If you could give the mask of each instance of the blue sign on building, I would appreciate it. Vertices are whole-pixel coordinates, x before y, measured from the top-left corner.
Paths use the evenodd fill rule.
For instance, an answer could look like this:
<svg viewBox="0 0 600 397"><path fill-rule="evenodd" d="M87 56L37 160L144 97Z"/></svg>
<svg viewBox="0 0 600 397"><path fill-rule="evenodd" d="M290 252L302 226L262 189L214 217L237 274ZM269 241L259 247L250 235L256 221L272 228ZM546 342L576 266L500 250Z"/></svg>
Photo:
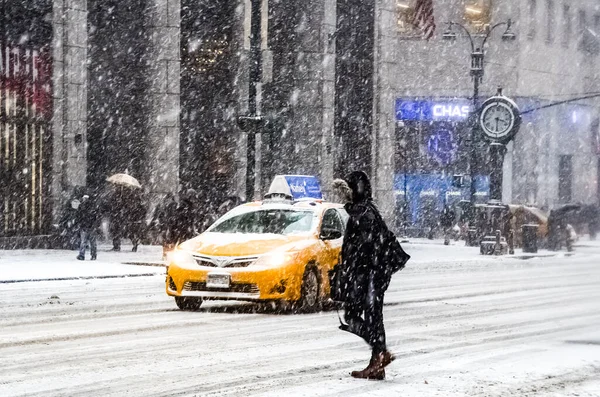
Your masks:
<svg viewBox="0 0 600 397"><path fill-rule="evenodd" d="M469 100L465 98L440 98L420 99L398 98L396 101L396 119L400 121L461 121L468 117L471 110L471 104Z"/></svg>

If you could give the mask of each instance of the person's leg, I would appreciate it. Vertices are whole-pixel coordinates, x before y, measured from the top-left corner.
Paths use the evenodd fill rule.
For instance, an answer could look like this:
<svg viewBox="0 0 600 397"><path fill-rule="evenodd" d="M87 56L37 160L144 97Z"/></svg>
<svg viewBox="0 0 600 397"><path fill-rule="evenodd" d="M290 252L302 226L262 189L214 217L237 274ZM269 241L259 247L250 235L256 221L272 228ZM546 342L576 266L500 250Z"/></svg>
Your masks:
<svg viewBox="0 0 600 397"><path fill-rule="evenodd" d="M94 230L92 230L89 235L90 249L91 256L91 260L96 260L97 256L97 232Z"/></svg>
<svg viewBox="0 0 600 397"><path fill-rule="evenodd" d="M79 254L76 259L83 260L84 260L85 256L85 252L86 248L88 235L86 231L87 230L81 229L80 232L80 239Z"/></svg>
<svg viewBox="0 0 600 397"><path fill-rule="evenodd" d="M370 346L372 347L374 355L387 351L386 340L383 318L383 308L384 292L377 290L373 278L370 279L368 293L368 299L365 311L365 328Z"/></svg>
<svg viewBox="0 0 600 397"><path fill-rule="evenodd" d="M450 244L450 240L451 236L450 234L452 229L448 227L445 227L444 230L444 243L445 245L449 245Z"/></svg>
<svg viewBox="0 0 600 397"><path fill-rule="evenodd" d="M137 252L137 249L140 242L141 236L141 227L138 227L140 226L136 224L131 227L131 239L133 247L132 250L133 252Z"/></svg>
<svg viewBox="0 0 600 397"><path fill-rule="evenodd" d="M113 249L116 251L120 251L121 247L121 243L122 231L120 227L119 226L116 230L116 233L113 239Z"/></svg>
<svg viewBox="0 0 600 397"><path fill-rule="evenodd" d="M376 379L380 380L385 378L385 367L391 363L395 357L387 351L384 326L383 321L383 305L384 291L377 291L373 278L370 279L368 291L368 298L365 310L364 330L367 341L372 348L372 355L368 367L361 371L353 371L351 374L352 377L363 379Z"/></svg>

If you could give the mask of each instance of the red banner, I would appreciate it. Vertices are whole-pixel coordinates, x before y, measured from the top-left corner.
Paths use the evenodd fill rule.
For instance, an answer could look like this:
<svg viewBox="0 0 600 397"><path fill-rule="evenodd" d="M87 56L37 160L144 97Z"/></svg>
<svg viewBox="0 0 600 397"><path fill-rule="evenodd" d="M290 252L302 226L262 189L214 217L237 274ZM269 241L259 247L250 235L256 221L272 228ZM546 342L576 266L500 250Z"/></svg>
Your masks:
<svg viewBox="0 0 600 397"><path fill-rule="evenodd" d="M16 106L23 109L31 116L39 116L47 119L51 118L52 104L52 79L51 56L50 51L46 48L41 49L25 48L3 43L0 47L0 89L4 90L4 98L12 98L16 96Z"/></svg>

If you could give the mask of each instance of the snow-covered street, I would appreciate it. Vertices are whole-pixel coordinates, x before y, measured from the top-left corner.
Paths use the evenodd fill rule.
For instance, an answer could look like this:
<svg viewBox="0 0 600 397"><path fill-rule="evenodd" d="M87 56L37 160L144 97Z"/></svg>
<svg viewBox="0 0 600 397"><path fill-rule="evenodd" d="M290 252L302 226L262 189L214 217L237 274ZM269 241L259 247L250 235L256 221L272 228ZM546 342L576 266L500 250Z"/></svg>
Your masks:
<svg viewBox="0 0 600 397"><path fill-rule="evenodd" d="M385 382L354 380L347 373L365 367L371 352L360 339L338 330L336 310L306 315L279 314L266 309L256 311L256 305L233 302L207 302L199 312L180 312L164 290L164 275L55 281L0 283L0 396L257 396L316 396L333 395L356 396L534 396L599 396L600 388L600 244L581 241L573 256L542 257L533 259L480 257L475 249L453 246L406 244L406 249L413 257L407 268L396 276L386 296L385 319L389 347L398 357L388 368ZM139 266L139 273L157 273L157 268ZM2 252L3 268L11 257L10 251Z"/></svg>

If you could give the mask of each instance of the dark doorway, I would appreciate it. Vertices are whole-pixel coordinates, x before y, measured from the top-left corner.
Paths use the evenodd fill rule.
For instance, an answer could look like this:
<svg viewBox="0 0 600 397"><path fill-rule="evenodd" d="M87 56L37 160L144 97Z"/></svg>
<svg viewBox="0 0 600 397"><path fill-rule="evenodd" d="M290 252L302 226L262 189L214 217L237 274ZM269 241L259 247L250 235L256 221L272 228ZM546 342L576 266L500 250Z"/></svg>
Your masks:
<svg viewBox="0 0 600 397"><path fill-rule="evenodd" d="M51 212L50 190L51 176L52 136L50 121L52 116L52 57L51 52L52 30L52 0L0 0L0 236L20 236L46 234L50 232Z"/></svg>
<svg viewBox="0 0 600 397"><path fill-rule="evenodd" d="M180 160L180 180L183 188L194 188L199 194L199 199L205 203L218 202L233 191L231 185L235 172L235 147L237 142L235 117L236 97L235 79L233 34L236 3L228 0L182 0L181 5L181 119Z"/></svg>
<svg viewBox="0 0 600 397"><path fill-rule="evenodd" d="M572 155L561 155L559 162L559 190L558 188L559 202L562 203L570 203L572 200L572 184L573 176Z"/></svg>

